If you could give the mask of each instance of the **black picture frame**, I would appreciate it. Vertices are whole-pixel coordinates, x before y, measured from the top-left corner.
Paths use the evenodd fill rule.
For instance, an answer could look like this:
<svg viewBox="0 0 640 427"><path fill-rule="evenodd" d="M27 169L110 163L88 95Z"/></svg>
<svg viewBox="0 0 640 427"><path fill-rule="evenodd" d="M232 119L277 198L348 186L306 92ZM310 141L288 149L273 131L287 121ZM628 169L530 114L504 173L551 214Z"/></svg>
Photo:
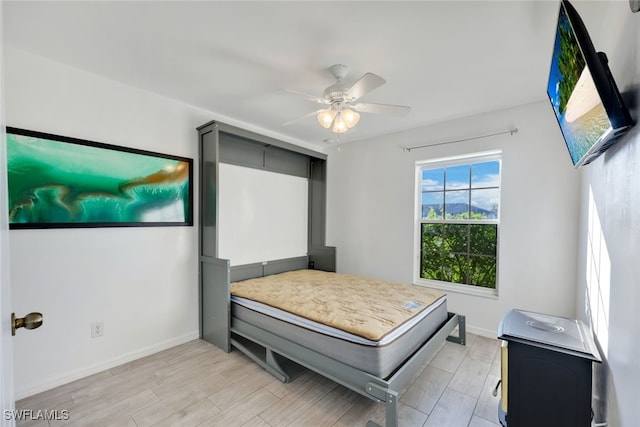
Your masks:
<svg viewBox="0 0 640 427"><path fill-rule="evenodd" d="M9 229L16 229L189 226L193 226L193 159L188 158L47 133L11 127L6 127L6 136L9 209Z"/></svg>

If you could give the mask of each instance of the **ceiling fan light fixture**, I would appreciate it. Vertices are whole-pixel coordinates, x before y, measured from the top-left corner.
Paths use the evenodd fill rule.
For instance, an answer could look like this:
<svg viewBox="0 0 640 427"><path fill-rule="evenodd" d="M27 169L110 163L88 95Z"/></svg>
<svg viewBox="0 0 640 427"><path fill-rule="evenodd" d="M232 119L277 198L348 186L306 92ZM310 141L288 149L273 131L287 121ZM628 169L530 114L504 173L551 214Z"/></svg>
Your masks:
<svg viewBox="0 0 640 427"><path fill-rule="evenodd" d="M354 127L359 121L360 117L360 114L353 110L349 108L344 108L341 112L340 116L344 119L346 125L349 129Z"/></svg>
<svg viewBox="0 0 640 427"><path fill-rule="evenodd" d="M342 112L340 112L336 116L332 130L335 133L343 133L348 132L349 128L345 119L343 116Z"/></svg>
<svg viewBox="0 0 640 427"><path fill-rule="evenodd" d="M335 133L344 133L353 128L359 123L360 113L372 113L400 115L405 115L409 113L411 107L398 105L354 102L385 83L384 79L372 73L366 73L349 86L344 80L348 70L345 65L337 64L328 69L337 81L325 89L321 97L286 89L284 91L304 98L319 104L323 104L325 108L311 112L299 118L284 123L284 126L315 115L320 125L326 129L330 129Z"/></svg>
<svg viewBox="0 0 640 427"><path fill-rule="evenodd" d="M330 108L323 110L318 113L317 118L321 126L325 128L330 128L336 116L336 111Z"/></svg>

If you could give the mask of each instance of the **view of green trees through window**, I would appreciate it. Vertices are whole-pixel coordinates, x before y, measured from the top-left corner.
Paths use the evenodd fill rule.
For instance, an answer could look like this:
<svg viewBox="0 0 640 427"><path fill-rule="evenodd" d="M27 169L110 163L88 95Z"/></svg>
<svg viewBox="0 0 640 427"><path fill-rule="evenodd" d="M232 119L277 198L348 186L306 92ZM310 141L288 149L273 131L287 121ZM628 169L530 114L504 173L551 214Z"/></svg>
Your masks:
<svg viewBox="0 0 640 427"><path fill-rule="evenodd" d="M498 230L500 170L500 159L467 164L433 168L421 167L421 197L422 203L420 251L420 278L476 286L495 289L497 278L497 246Z"/></svg>

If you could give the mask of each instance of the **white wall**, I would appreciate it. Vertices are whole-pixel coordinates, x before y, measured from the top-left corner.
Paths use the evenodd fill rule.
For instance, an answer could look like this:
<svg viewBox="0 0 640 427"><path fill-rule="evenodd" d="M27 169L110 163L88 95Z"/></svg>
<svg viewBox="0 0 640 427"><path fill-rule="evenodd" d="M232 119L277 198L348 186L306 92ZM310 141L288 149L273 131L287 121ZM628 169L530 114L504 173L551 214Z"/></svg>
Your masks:
<svg viewBox="0 0 640 427"><path fill-rule="evenodd" d="M13 381L13 340L10 333L11 327L11 294L9 268L9 244L7 183L6 160L6 144L0 144L0 151L0 328L0 407L4 410L11 410L15 409ZM5 138L4 117L4 75L3 34L0 30L0 137L3 142ZM15 420L5 420L3 416L0 422L0 427L15 427ZM0 22L2 22L4 4L0 2Z"/></svg>
<svg viewBox="0 0 640 427"><path fill-rule="evenodd" d="M14 339L15 383L16 397L20 398L127 361L198 337L198 298L197 229L189 227L29 230L11 230L10 238L13 309L18 316L37 310L44 314L44 326L32 331L20 330ZM130 87L7 47L5 51L5 100L7 125L55 134L194 158L197 178L197 127L211 119L209 113ZM90 322L104 320L104 337L93 339L90 335ZM196 199L194 217L196 221L198 204Z"/></svg>
<svg viewBox="0 0 640 427"><path fill-rule="evenodd" d="M358 274L411 284L413 273L415 161L499 149L503 151L499 251L499 297L495 299L450 292L448 298L449 310L466 315L470 331L495 337L500 317L511 307L566 316L574 316L576 284L575 274L577 229L578 173L573 168L551 108L547 101L457 120L390 136L344 145L329 155L328 191L328 244L337 246L338 271ZM404 152L401 147L427 144L501 131L516 126L519 133Z"/></svg>
<svg viewBox="0 0 640 427"><path fill-rule="evenodd" d="M232 266L304 256L308 253L308 195L309 179L291 175L224 163L220 163L218 170L218 258L229 260Z"/></svg>
<svg viewBox="0 0 640 427"><path fill-rule="evenodd" d="M627 136L597 160L581 170L582 175L579 232L579 247L577 307L579 316L592 324L605 359L604 364L597 369L595 395L606 402L602 406L596 403L596 422L607 422L610 427L634 427L640 419L640 364L638 360L640 348L640 128L637 124ZM639 121L638 101L640 97L640 13L632 14L626 2L577 2L575 6L585 22L596 48L607 53L611 70L635 120Z"/></svg>

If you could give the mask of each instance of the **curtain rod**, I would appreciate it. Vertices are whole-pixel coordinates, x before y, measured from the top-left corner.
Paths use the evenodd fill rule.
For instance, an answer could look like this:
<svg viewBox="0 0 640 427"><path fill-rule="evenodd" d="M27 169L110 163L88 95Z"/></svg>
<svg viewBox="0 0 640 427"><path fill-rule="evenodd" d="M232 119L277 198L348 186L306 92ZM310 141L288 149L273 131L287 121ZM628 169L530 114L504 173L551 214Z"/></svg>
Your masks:
<svg viewBox="0 0 640 427"><path fill-rule="evenodd" d="M505 134L509 134L512 135L518 132L518 128L513 128L511 129L494 133L464 138L460 139L452 140L431 144L409 147L402 147L403 151L408 152L414 149L424 148L429 147L448 144L478 139Z"/></svg>

